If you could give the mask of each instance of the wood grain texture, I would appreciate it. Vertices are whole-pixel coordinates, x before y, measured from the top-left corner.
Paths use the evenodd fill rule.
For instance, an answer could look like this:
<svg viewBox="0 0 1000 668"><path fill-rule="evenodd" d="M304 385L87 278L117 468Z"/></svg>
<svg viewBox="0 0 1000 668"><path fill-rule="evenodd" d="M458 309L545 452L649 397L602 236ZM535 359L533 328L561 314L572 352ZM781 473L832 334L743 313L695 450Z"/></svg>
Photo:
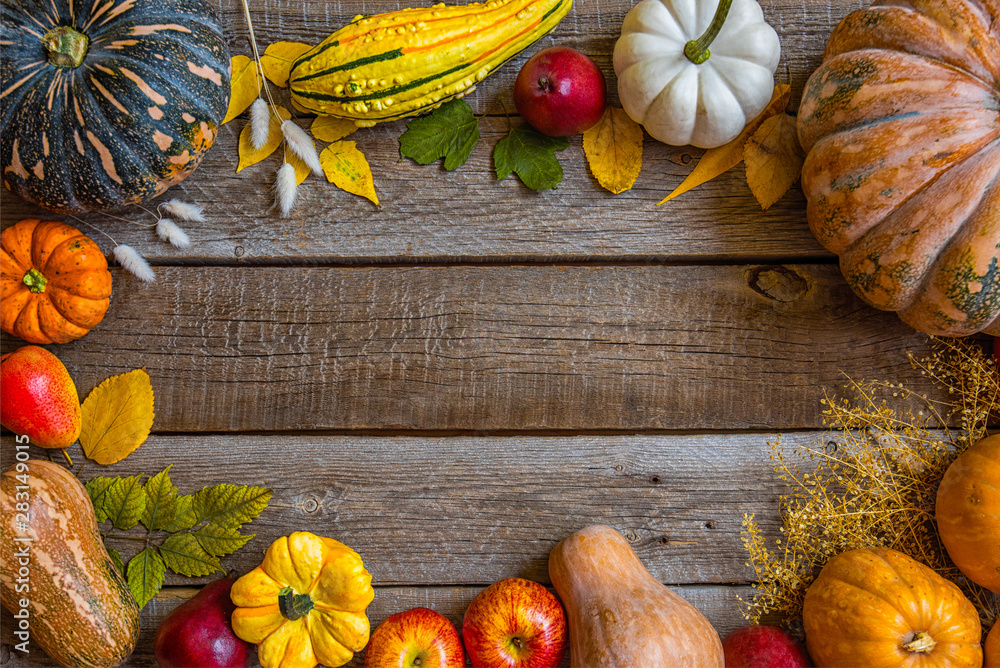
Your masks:
<svg viewBox="0 0 1000 668"><path fill-rule="evenodd" d="M378 585L485 585L506 577L523 577L548 584L547 560L550 550L567 535L592 524L607 524L622 532L654 577L671 584L748 584L753 577L740 536L744 513L754 513L763 533L773 539L779 536L778 498L785 488L769 458L777 433L676 436L465 437L253 436L153 436L128 458L110 468L88 464L80 477L84 482L99 475L155 474L172 462L171 478L182 494L221 482L261 484L274 490L268 509L247 528L257 536L236 554L223 559L223 566L242 574L257 566L272 541L295 530L308 531L337 539L358 551ZM805 461L791 449L826 445L822 432L786 434L782 444L790 462ZM110 542L129 559L143 544L129 539ZM171 574L167 583L182 584L191 580ZM125 535L145 537L141 526ZM76 446L70 452L75 460L84 461ZM6 466L13 458L5 447L3 460Z"/></svg>
<svg viewBox="0 0 1000 668"><path fill-rule="evenodd" d="M485 430L795 429L821 427L820 406L824 386L835 392L847 374L855 378L892 378L933 394L929 381L909 367L906 350L923 351L927 340L888 314L866 307L851 294L834 266L565 266L341 268L160 268L156 285L143 284L119 271L114 274L115 291L107 318L87 336L58 349L83 395L107 376L142 366L150 373L156 396L155 430L163 432L344 429ZM12 350L20 343L7 338L1 349Z"/></svg>
<svg viewBox="0 0 1000 668"><path fill-rule="evenodd" d="M482 121L482 139L468 163L450 174L437 165L422 167L409 160L399 161L398 137L405 129L405 120L360 130L351 137L368 156L382 208L340 191L320 176L311 176L300 189L298 204L287 221L273 213L270 187L281 158L277 155L236 175L238 134L245 117L222 127L215 147L195 174L161 198L180 197L206 206L208 222L186 226L196 245L183 251L157 241L152 232L95 214L84 216L123 243L134 245L156 263L256 263L316 261L344 263L554 260L784 261L833 260L813 238L806 225L804 199L798 185L764 214L747 187L742 166L662 207L655 204L683 180L702 152L688 147L669 147L647 138L642 172L634 190L615 196L600 189L585 165L580 137L573 137L571 148L559 154L566 176L558 190L535 194L512 177L498 183L493 173L491 149L507 132L508 120L493 116ZM626 1L581 0L553 33L503 67L468 98L477 113L514 113L511 92L516 73L528 56L546 45L572 45L593 56L607 75L612 101L618 104L610 56L624 15L632 4ZM772 0L762 3L765 15L778 31L784 48L778 78L792 83L795 102L809 74L819 64L828 34L844 15L867 3L857 0L812 1ZM270 0L252 3L261 48L278 39L317 42L358 13L390 11L412 4L409 0L360 1ZM239 0L221 0L220 11L234 53L250 52ZM2 202L5 223L45 213L5 193ZM129 215L139 221L153 221L148 215L133 209Z"/></svg>
<svg viewBox="0 0 1000 668"><path fill-rule="evenodd" d="M419 606L432 608L445 615L459 628L466 608L481 587L435 587L421 588L399 587L376 587L376 598L367 610L373 629L391 614ZM688 586L672 588L704 613L722 636L745 624L739 612L739 597L746 598L752 593L747 586ZM143 610L141 624L142 630L138 647L128 662L129 667L155 667L157 663L153 655L153 645L156 630L162 620L172 610L198 590L188 588L171 588L164 591ZM4 610L0 616L3 628L0 632L0 666L12 668L47 668L52 664L37 645L32 644L28 655L13 651L12 616ZM348 667L363 667L363 653L358 653ZM562 665L569 666L568 657ZM254 661L251 666L260 665Z"/></svg>

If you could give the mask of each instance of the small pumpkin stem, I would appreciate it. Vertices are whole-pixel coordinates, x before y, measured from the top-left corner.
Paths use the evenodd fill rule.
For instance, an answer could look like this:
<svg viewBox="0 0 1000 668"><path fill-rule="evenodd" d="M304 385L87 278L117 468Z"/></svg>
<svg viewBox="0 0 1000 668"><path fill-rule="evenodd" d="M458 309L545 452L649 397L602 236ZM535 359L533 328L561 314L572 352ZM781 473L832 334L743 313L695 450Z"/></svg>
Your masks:
<svg viewBox="0 0 1000 668"><path fill-rule="evenodd" d="M84 34L79 32L70 26L57 26L51 30L43 37L42 42L48 54L49 62L55 66L71 68L79 67L87 53L90 39Z"/></svg>
<svg viewBox="0 0 1000 668"><path fill-rule="evenodd" d="M290 621L294 621L308 614L313 608L313 603L309 594L295 594L294 590L289 585L280 591L278 597L279 609L282 615Z"/></svg>
<svg viewBox="0 0 1000 668"><path fill-rule="evenodd" d="M691 40L685 45L684 54L692 62L699 65L708 60L711 54L709 47L718 35L725 23L733 0L720 0L715 14L710 25L704 34L696 40Z"/></svg>
<svg viewBox="0 0 1000 668"><path fill-rule="evenodd" d="M937 643L927 632L917 632L911 641L903 645L903 649L910 652L927 654L933 651Z"/></svg>
<svg viewBox="0 0 1000 668"><path fill-rule="evenodd" d="M23 276L22 281L29 289L33 293L44 293L47 283L47 279L36 268L32 268Z"/></svg>

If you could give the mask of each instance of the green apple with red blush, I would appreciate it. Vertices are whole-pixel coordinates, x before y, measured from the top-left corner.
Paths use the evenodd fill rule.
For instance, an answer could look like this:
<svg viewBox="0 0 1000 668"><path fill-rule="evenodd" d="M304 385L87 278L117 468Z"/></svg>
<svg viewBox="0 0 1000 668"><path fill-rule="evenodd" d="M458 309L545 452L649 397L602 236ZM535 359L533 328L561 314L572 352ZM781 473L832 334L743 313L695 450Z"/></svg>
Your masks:
<svg viewBox="0 0 1000 668"><path fill-rule="evenodd" d="M479 594L471 603L465 614L462 627L462 636L472 664L479 668L554 668L561 663L567 647L567 625L565 611L555 595L539 583L520 578L508 578L495 583Z"/></svg>

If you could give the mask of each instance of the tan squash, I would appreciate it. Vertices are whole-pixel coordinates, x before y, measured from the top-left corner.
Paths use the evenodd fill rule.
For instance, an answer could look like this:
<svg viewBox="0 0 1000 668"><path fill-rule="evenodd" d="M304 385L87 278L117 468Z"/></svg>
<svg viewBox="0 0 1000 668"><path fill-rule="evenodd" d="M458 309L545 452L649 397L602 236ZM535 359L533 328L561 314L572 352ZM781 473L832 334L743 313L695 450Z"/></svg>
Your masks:
<svg viewBox="0 0 1000 668"><path fill-rule="evenodd" d="M955 585L907 555L887 547L851 550L838 555L828 562L806 592L803 605L803 619L808 651L817 666L861 668L975 668L982 667L981 626L976 609Z"/></svg>
<svg viewBox="0 0 1000 668"><path fill-rule="evenodd" d="M723 649L717 632L697 609L662 584L647 570L626 540L613 527L594 525L574 533L557 545L550 554L548 567L551 580L566 609L570 642L570 666L596 668L720 668L724 666Z"/></svg>
<svg viewBox="0 0 1000 668"><path fill-rule="evenodd" d="M17 616L27 609L30 638L60 665L76 668L107 668L123 664L132 652L139 636L139 609L125 582L107 552L100 536L93 506L85 489L76 477L62 466L43 460L30 460L9 466L0 476L0 600L3 606ZM30 538L30 543L21 542L18 538Z"/></svg>
<svg viewBox="0 0 1000 668"><path fill-rule="evenodd" d="M936 519L940 536L953 562L972 581L1000 595L1000 435L994 435L977 442L956 458L945 472L939 487L936 502Z"/></svg>

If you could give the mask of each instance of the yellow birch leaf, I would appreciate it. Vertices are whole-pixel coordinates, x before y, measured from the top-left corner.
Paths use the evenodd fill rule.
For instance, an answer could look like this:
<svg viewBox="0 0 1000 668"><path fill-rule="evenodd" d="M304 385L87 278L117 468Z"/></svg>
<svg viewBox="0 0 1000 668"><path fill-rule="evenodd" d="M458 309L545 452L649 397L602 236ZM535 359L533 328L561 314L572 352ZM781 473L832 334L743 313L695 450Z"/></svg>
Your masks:
<svg viewBox="0 0 1000 668"><path fill-rule="evenodd" d="M350 119L345 119L329 116L320 116L314 120L311 127L311 131L313 135L317 140L327 142L333 142L338 141L348 136L359 128L354 121Z"/></svg>
<svg viewBox="0 0 1000 668"><path fill-rule="evenodd" d="M231 58L231 90L228 110L222 122L224 124L241 115L252 103L259 96L262 80L260 73L253 60L244 55L238 55Z"/></svg>
<svg viewBox="0 0 1000 668"><path fill-rule="evenodd" d="M716 177L734 167L743 160L743 150L747 141L766 119L784 112L788 104L790 96L790 84L775 85L771 100L762 112L746 126L739 136L727 144L706 151L696 166L684 181L671 193L657 204L662 204Z"/></svg>
<svg viewBox="0 0 1000 668"><path fill-rule="evenodd" d="M85 456L102 465L109 465L121 460L141 445L149 435L153 423L154 411L154 396L148 373L142 368L108 378L92 390L82 405L82 426L80 441Z"/></svg>
<svg viewBox="0 0 1000 668"><path fill-rule="evenodd" d="M744 157L748 185L764 211L778 201L799 178L805 158L805 154L799 143L795 119L783 113L766 120L746 143Z"/></svg>
<svg viewBox="0 0 1000 668"><path fill-rule="evenodd" d="M375 204L379 204L378 198L374 188L373 179L369 165L363 153L357 149L354 141L339 141L329 145L320 155L320 160L328 181L345 191L367 198Z"/></svg>
<svg viewBox="0 0 1000 668"><path fill-rule="evenodd" d="M286 150L285 157L285 161L292 165L295 171L297 185L301 185L311 172L311 169L294 151Z"/></svg>
<svg viewBox="0 0 1000 668"><path fill-rule="evenodd" d="M601 120L594 126L583 133L583 147L591 171L602 187L615 194L631 189L640 172L642 163L643 133L642 127L636 123L621 109L609 106Z"/></svg>
<svg viewBox="0 0 1000 668"><path fill-rule="evenodd" d="M266 77L277 86L283 88L287 87L290 70L293 63L300 56L311 49L310 45L298 42L281 41L269 45L261 57L261 66Z"/></svg>
<svg viewBox="0 0 1000 668"><path fill-rule="evenodd" d="M239 163L236 171L238 172L269 157L281 144L283 137L280 127L282 121L291 117L290 112L280 104L277 108L280 120L274 115L269 105L269 125L267 142L259 149L254 148L251 139L251 123L247 123L241 132L239 140Z"/></svg>

